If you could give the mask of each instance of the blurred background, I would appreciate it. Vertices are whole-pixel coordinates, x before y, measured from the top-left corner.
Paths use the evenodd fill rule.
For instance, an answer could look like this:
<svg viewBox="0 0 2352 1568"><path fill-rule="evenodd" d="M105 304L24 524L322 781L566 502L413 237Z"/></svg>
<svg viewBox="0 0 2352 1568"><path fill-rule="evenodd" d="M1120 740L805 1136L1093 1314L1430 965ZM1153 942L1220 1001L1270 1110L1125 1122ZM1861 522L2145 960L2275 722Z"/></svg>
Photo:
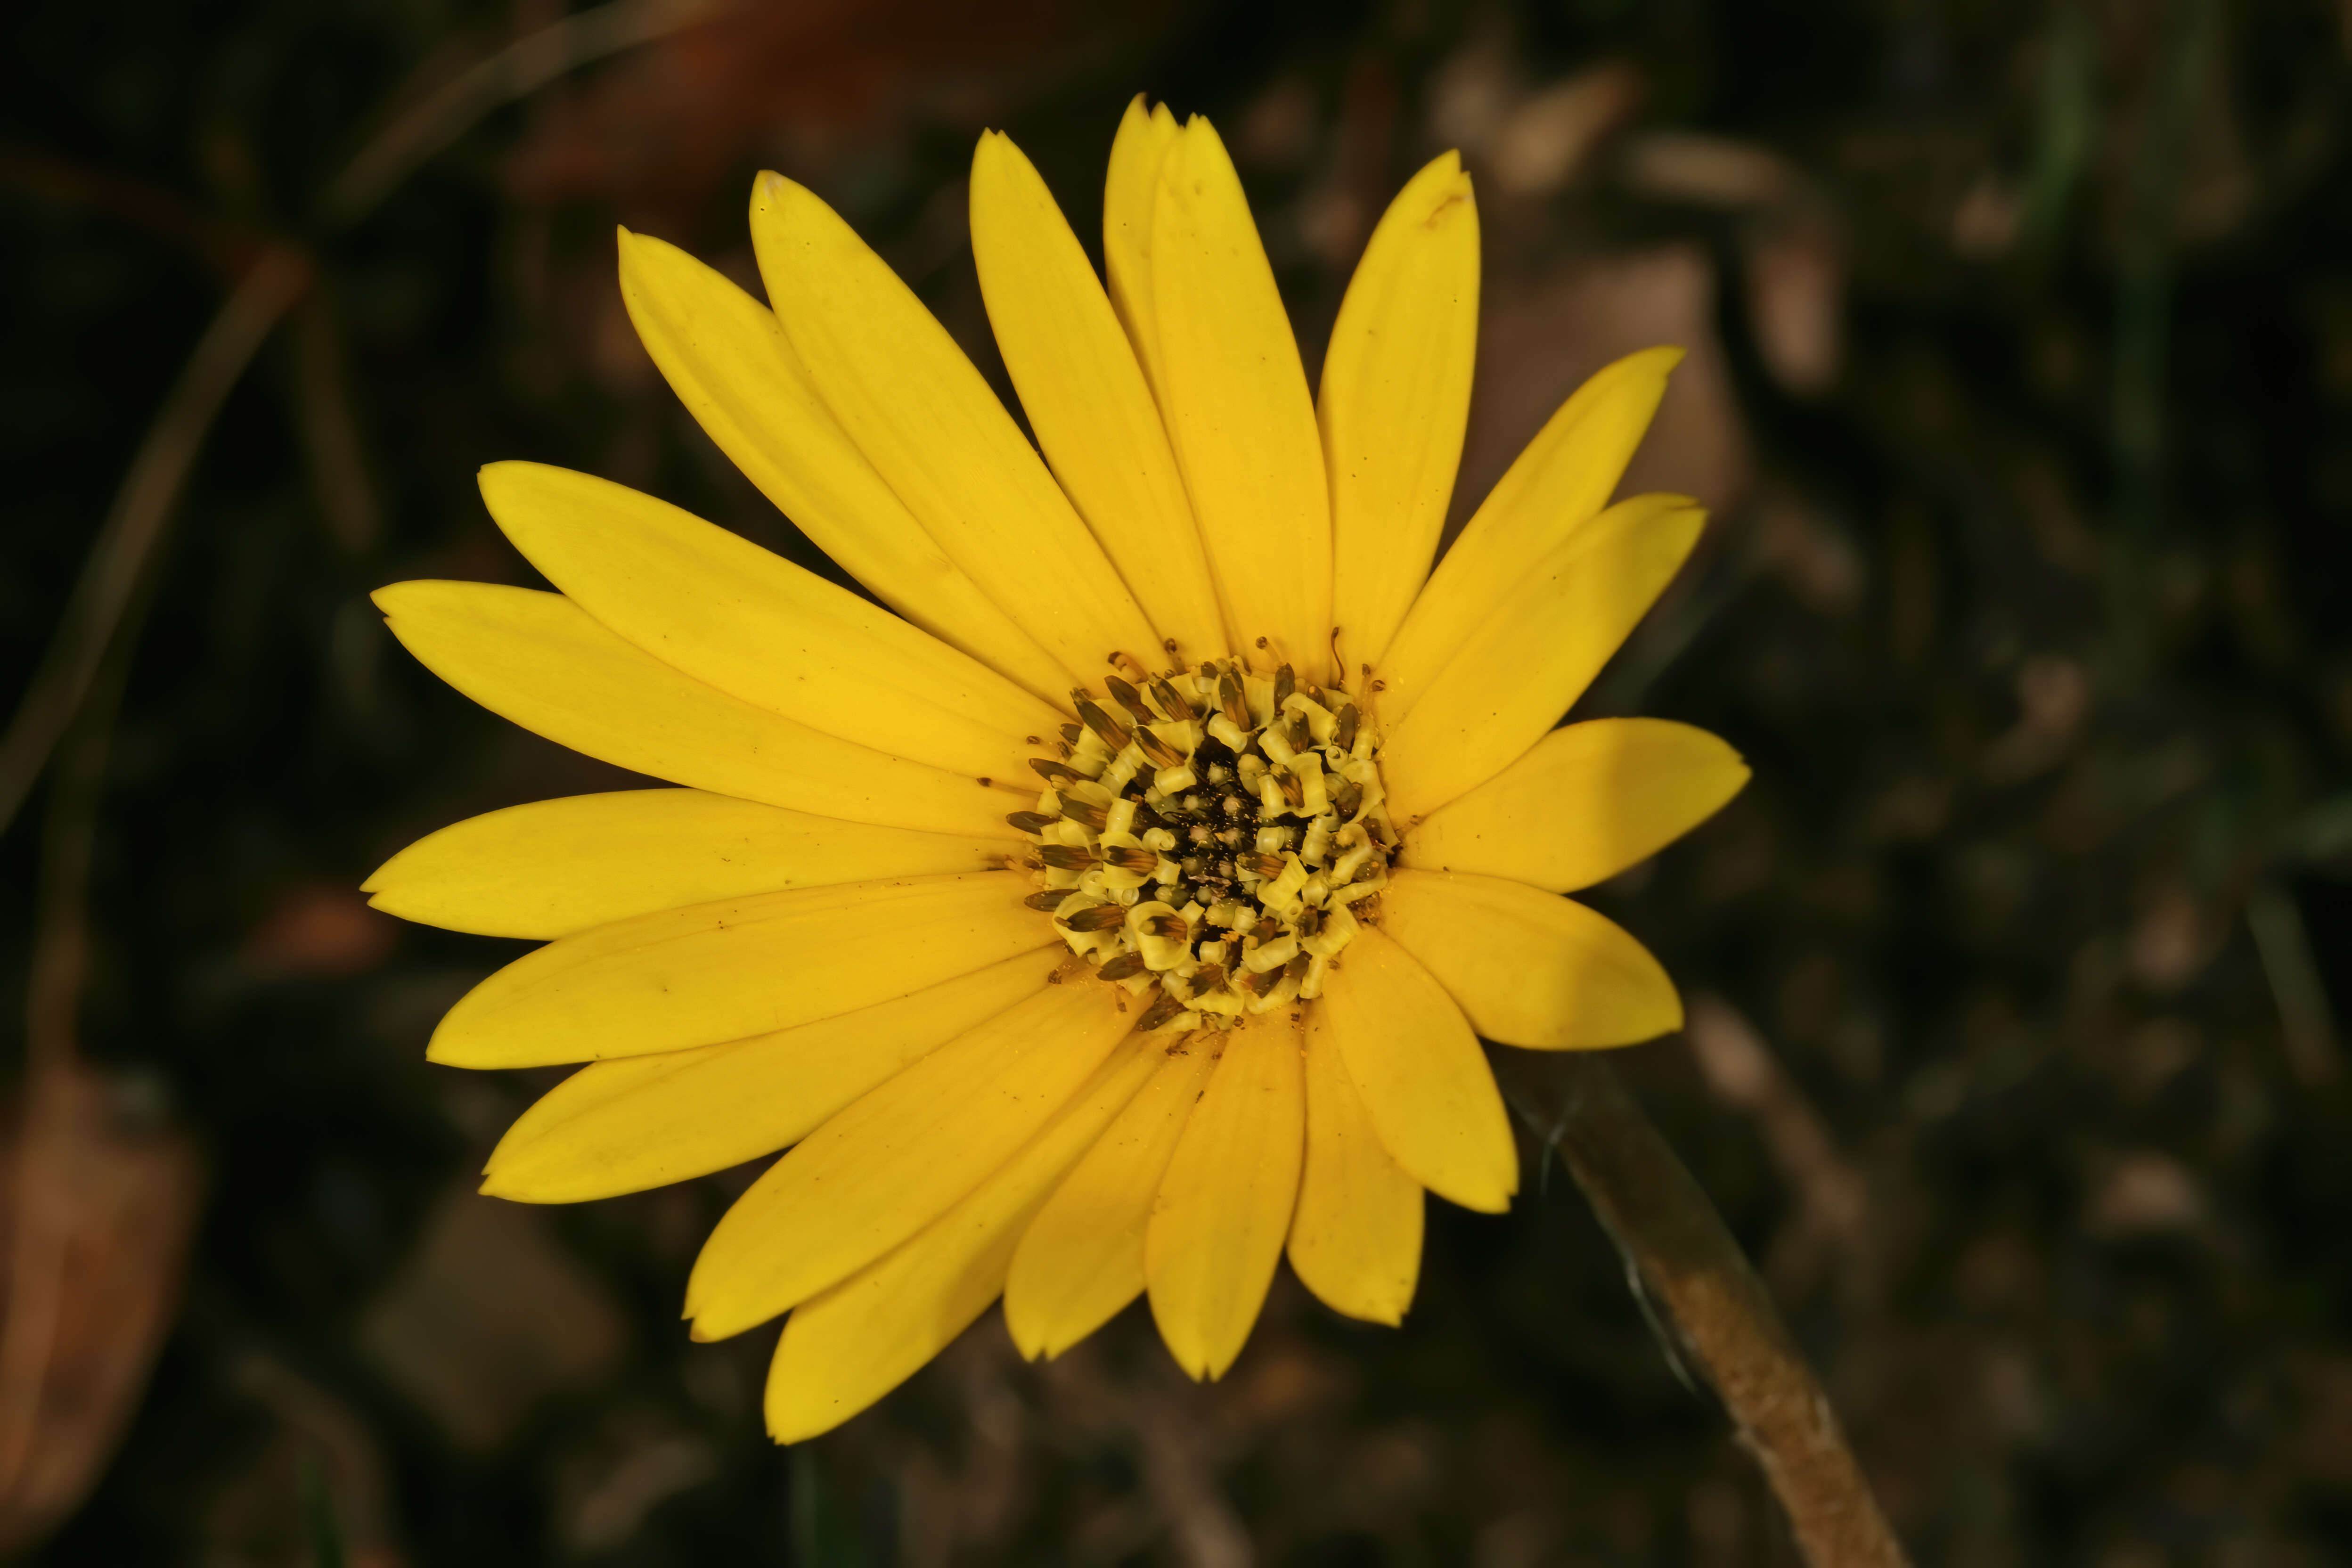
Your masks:
<svg viewBox="0 0 2352 1568"><path fill-rule="evenodd" d="M752 174L780 168L836 205L1003 385L966 244L965 168L982 127L1009 129L1094 245L1110 132L1137 89L1215 117L1241 163L1314 374L1349 269L1387 195L1425 158L1457 146L1475 177L1486 239L1484 334L1457 521L1570 389L1612 356L1662 341L1691 351L1628 486L1694 493L1714 512L1699 557L1581 706L1703 723L1747 753L1756 782L1702 832L1597 894L1684 983L1690 1029L1616 1058L1762 1267L1918 1561L1941 1565L2352 1563L2352 1128L2341 1020L2352 1000L2352 7L2337 0L1153 0L1107 7L1064 0L24 0L0 14L0 1016L9 1105L0 1173L0 1552L50 1564L1789 1564L1774 1505L1706 1396L1677 1380L1582 1201L1531 1141L1525 1195L1498 1219L1435 1205L1420 1299L1401 1333L1338 1321L1285 1277L1233 1374L1203 1390L1176 1373L1139 1310L1050 1367L1023 1364L992 1314L876 1412L790 1452L763 1439L757 1402L772 1332L691 1346L677 1310L698 1239L751 1172L565 1211L473 1196L482 1155L551 1074L463 1075L422 1059L439 1011L520 946L397 925L353 889L394 848L464 815L624 780L470 707L394 647L365 595L411 575L532 582L477 500L478 465L526 457L625 480L821 564L684 415L633 339L614 287L615 222L682 243L757 289L743 219Z"/></svg>

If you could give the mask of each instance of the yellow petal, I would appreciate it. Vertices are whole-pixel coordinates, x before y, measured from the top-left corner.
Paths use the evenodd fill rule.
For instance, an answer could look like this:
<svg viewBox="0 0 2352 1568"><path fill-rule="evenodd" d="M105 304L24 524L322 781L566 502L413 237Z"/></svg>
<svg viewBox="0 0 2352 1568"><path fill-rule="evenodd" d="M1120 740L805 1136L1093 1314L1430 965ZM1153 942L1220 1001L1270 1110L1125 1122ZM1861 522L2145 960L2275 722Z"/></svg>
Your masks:
<svg viewBox="0 0 2352 1568"><path fill-rule="evenodd" d="M999 1172L891 1254L801 1306L787 1321L772 1366L765 1404L768 1431L780 1444L799 1441L831 1429L872 1405L945 1348L1000 1292L1021 1229L1062 1174L1152 1075L1160 1051L1147 1037L1131 1037L1114 1051L1065 1109Z"/></svg>
<svg viewBox="0 0 2352 1568"><path fill-rule="evenodd" d="M699 1340L740 1333L841 1281L915 1235L1003 1165L1075 1095L1133 1026L1125 992L1088 979L1044 989L940 1047L841 1110L779 1161L728 1210L706 1244L688 1280L685 1307Z"/></svg>
<svg viewBox="0 0 2352 1568"><path fill-rule="evenodd" d="M983 133L974 157L971 193L971 241L987 311L1013 385L1054 473L1160 633L1180 644L1179 662L1195 662L1229 652L1225 629L1199 535L1153 395L1088 259L1034 168L1008 138Z"/></svg>
<svg viewBox="0 0 2352 1568"><path fill-rule="evenodd" d="M1646 496L1619 504L1532 565L1510 595L1479 609L1476 623L1465 626L1456 654L1425 686L1421 702L1384 739L1381 765L1391 818L1403 829L1504 771L1555 725L1672 580L1700 536L1706 514L1677 497Z"/></svg>
<svg viewBox="0 0 2352 1568"><path fill-rule="evenodd" d="M620 279L624 300L645 347L682 402L725 454L821 551L900 615L1044 699L1058 702L1067 679L1051 655L948 559L854 444L816 394L773 313L715 270L665 242L623 230L620 235Z"/></svg>
<svg viewBox="0 0 2352 1568"><path fill-rule="evenodd" d="M1328 681L1332 533L1320 437L1295 339L1238 179L1225 150L1208 122L1195 117L1174 142L1163 163L1152 231L1150 268L1167 420L1231 627L1245 657L1265 668L1289 661L1304 681Z"/></svg>
<svg viewBox="0 0 2352 1568"><path fill-rule="evenodd" d="M1171 1158L1147 1232L1145 1268L1151 1310L1166 1343L1181 1365L1195 1379L1220 1377L1236 1358L1258 1314L1289 1229L1303 1158L1304 1114L1300 1034L1288 1010L1252 1017L1233 1032Z"/></svg>
<svg viewBox="0 0 2352 1568"><path fill-rule="evenodd" d="M457 1002L438 1026L426 1053L432 1061L470 1068L558 1064L685 1049L779 1030L903 996L1057 941L1050 922L1021 903L1028 880L1002 871L892 879L755 895L638 916L555 941L496 972Z"/></svg>
<svg viewBox="0 0 2352 1568"><path fill-rule="evenodd" d="M1381 928L1444 985L1480 1035L1500 1043L1533 1048L1592 1048L1636 1043L1681 1028L1684 1015L1674 985L1655 959L1631 935L1588 907L1515 881L1473 875L1400 869L1381 897Z"/></svg>
<svg viewBox="0 0 2352 1568"><path fill-rule="evenodd" d="M822 817L691 789L651 789L560 798L514 806L452 824L400 851L362 885L373 907L401 918L466 932L547 940L640 914L756 893L897 877L979 871L1001 867L1013 847L1003 839L926 833Z"/></svg>
<svg viewBox="0 0 2352 1568"><path fill-rule="evenodd" d="M1302 1282L1325 1304L1348 1316L1394 1326L1410 1308L1417 1282L1423 1223L1423 1189L1396 1163L1376 1133L1330 1029L1327 1006L1308 1009L1305 1066L1307 1137L1297 1204L1287 1243L1287 1257Z"/></svg>
<svg viewBox="0 0 2352 1568"><path fill-rule="evenodd" d="M1332 495L1333 620L1347 677L1378 664L1429 570L1451 497L1466 424L1475 343L1479 287L1479 233L1470 180L1451 151L1425 166L1399 194L1376 228L1348 287L1324 364L1317 407Z"/></svg>
<svg viewBox="0 0 2352 1568"><path fill-rule="evenodd" d="M1652 719L1611 719L1570 725L1547 735L1511 766L1421 821L1402 839L1401 865L1512 878L1557 893L1591 886L1648 858L1710 816L1742 788L1750 772L1734 750L1717 736L1687 725Z"/></svg>
<svg viewBox="0 0 2352 1568"><path fill-rule="evenodd" d="M1032 1360L1057 1355L1100 1327L1144 1289L1144 1237L1165 1168L1215 1059L1209 1049L1188 1046L1164 1057L1150 1079L1055 1189L1019 1241L1005 1287L1005 1320L1016 1345Z"/></svg>
<svg viewBox="0 0 2352 1568"><path fill-rule="evenodd" d="M1106 185L1104 249L1109 297L1161 408L1166 408L1151 275L1150 247L1160 168L1181 130L1164 102L1146 111L1141 93L1129 102L1114 140Z"/></svg>
<svg viewBox="0 0 2352 1568"><path fill-rule="evenodd" d="M437 677L491 711L576 752L677 784L825 816L948 834L1013 837L1003 819L1006 795L964 776L873 751L743 701L693 679L626 642L562 595L485 584L421 581L394 584L373 595L396 637Z"/></svg>
<svg viewBox="0 0 2352 1568"><path fill-rule="evenodd" d="M1026 763L1061 720L1055 710L915 626L758 546L648 495L587 475L537 464L507 461L483 468L478 479L488 507L506 535L566 596L635 646L715 688L815 729L883 752L971 776L1027 777Z"/></svg>
<svg viewBox="0 0 2352 1568"><path fill-rule="evenodd" d="M1438 563L1379 663L1381 721L1391 728L1408 716L1423 690L1490 608L1514 590L1539 560L1597 516L1607 503L1664 395L1667 375L1683 356L1680 349L1658 348L1632 354L1598 372L1570 397L1518 457Z"/></svg>
<svg viewBox="0 0 2352 1568"><path fill-rule="evenodd" d="M1367 927L1349 943L1342 973L1331 977L1318 1007L1383 1145L1403 1171L1420 1184L1465 1207L1493 1214L1506 1211L1517 1186L1518 1160L1509 1119L1483 1050L1460 1008L1422 964L1377 928Z"/></svg>
<svg viewBox="0 0 2352 1568"><path fill-rule="evenodd" d="M823 201L787 179L767 173L756 183L751 233L771 299L788 302L779 315L794 349L835 417L949 559L1053 654L1073 682L1098 685L1112 654L1124 651L1150 661L1159 656L1159 637L1046 468L961 348L890 268Z"/></svg>
<svg viewBox="0 0 2352 1568"><path fill-rule="evenodd" d="M916 1059L1045 988L1061 956L1058 949L1024 954L909 995L773 1033L704 1047L593 1063L544 1095L512 1125L487 1163L484 1193L515 1201L566 1204L644 1190L715 1172L774 1152L802 1139L830 1116Z"/></svg>

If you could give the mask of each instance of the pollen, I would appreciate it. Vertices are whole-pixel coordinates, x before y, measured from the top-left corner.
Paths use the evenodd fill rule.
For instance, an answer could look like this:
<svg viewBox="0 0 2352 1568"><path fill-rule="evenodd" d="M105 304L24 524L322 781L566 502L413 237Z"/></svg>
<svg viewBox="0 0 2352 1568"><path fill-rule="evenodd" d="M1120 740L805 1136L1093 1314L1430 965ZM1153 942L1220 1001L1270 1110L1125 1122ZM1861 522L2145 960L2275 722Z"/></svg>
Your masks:
<svg viewBox="0 0 2352 1568"><path fill-rule="evenodd" d="M1399 837L1388 816L1377 761L1379 734L1345 689L1301 685L1287 664L1267 676L1228 659L1171 668L1137 683L1110 677L1104 698L1072 693L1082 724L1064 726L1058 755L1032 761L1045 786L1033 810L1013 813L1006 821L1034 840L1040 891L1029 900L1105 981L1148 1000L1141 1026L1171 1032L1217 1026L1319 995L1333 962L1356 934L1385 882Z"/></svg>

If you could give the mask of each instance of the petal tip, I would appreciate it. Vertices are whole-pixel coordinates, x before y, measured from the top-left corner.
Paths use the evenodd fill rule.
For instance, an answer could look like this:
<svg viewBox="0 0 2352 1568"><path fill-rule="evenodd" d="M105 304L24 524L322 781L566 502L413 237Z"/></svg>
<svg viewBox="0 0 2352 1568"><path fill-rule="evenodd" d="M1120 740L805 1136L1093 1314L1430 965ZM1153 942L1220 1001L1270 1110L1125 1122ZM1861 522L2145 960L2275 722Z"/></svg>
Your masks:
<svg viewBox="0 0 2352 1568"><path fill-rule="evenodd" d="M1660 344L1636 353L1628 359L1662 377L1677 368L1687 357L1687 349L1678 344Z"/></svg>
<svg viewBox="0 0 2352 1568"><path fill-rule="evenodd" d="M774 170L762 170L754 177L751 204L755 215L765 209L782 206L801 188Z"/></svg>
<svg viewBox="0 0 2352 1568"><path fill-rule="evenodd" d="M427 1043L424 1057L431 1064L470 1069L498 1068L520 1064L499 1059L466 1017L466 1002L463 998L440 1021Z"/></svg>
<svg viewBox="0 0 2352 1568"><path fill-rule="evenodd" d="M512 1172L499 1170L495 1162L486 1169L478 1189L479 1194L513 1203L536 1204L552 1201L532 1195L525 1184L517 1181Z"/></svg>
<svg viewBox="0 0 2352 1568"><path fill-rule="evenodd" d="M506 492L511 486L523 480L524 471L539 466L514 459L488 462L477 469L477 486L486 503L495 510L498 503L496 496Z"/></svg>
<svg viewBox="0 0 2352 1568"><path fill-rule="evenodd" d="M616 257L619 273L625 290L631 287L654 241L649 237L641 235L624 226L617 230Z"/></svg>
<svg viewBox="0 0 2352 1568"><path fill-rule="evenodd" d="M1516 1189L1516 1180L1512 1184L1496 1196L1484 1193L1449 1195L1449 1200L1457 1205L1475 1213L1497 1215L1508 1213Z"/></svg>
<svg viewBox="0 0 2352 1568"><path fill-rule="evenodd" d="M767 1434L775 1444L783 1447L814 1439L837 1427L867 1406L862 1404L847 1409L837 1396L828 1401L803 1392L780 1387L785 1376L780 1368L771 1373L771 1384L763 1415Z"/></svg>

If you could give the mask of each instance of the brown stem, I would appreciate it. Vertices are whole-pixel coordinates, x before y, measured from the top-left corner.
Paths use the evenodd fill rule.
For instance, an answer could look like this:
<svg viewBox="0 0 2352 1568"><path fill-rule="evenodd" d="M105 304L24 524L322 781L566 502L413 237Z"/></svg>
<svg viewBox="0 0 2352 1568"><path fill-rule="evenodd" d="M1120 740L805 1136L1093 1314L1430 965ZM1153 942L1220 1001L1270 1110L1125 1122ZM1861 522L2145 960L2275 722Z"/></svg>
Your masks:
<svg viewBox="0 0 2352 1568"><path fill-rule="evenodd" d="M257 250L197 346L138 451L66 607L62 623L0 742L0 832L11 824L74 716L122 619L131 587L159 544L215 416L266 339L312 285L314 265L304 250L274 243ZM719 13L724 0L609 0L606 4L541 29L484 60L394 121L362 149L322 195L318 222L329 230L357 221L414 168L498 108L584 64L631 48ZM227 234L175 196L0 142L0 183L113 213L208 255L228 244ZM345 532L364 544L362 512L351 510L344 519ZM341 461L343 432L321 429L331 458Z"/></svg>
<svg viewBox="0 0 2352 1568"><path fill-rule="evenodd" d="M103 658L123 626L135 587L163 540L213 424L238 380L278 322L308 287L312 274L306 259L289 249L263 251L214 319L145 435L65 607L60 626L0 742L0 831L13 820L92 686Z"/></svg>
<svg viewBox="0 0 2352 1568"><path fill-rule="evenodd" d="M102 216L166 242L231 280L242 274L266 242L263 238L173 190L110 169L86 164L47 150L0 139L0 187L58 206Z"/></svg>
<svg viewBox="0 0 2352 1568"><path fill-rule="evenodd" d="M1606 1061L1592 1053L1513 1054L1499 1063L1520 1118L1561 1155L1682 1360L1713 1386L1787 1513L1795 1541L1811 1568L1903 1568L1906 1559L1846 1442L1822 1388L1790 1337L1765 1289L1706 1194Z"/></svg>
<svg viewBox="0 0 2352 1568"><path fill-rule="evenodd" d="M76 1075L79 1006L89 965L89 886L100 799L113 729L134 640L127 627L105 649L65 738L51 779L35 890L35 925L26 996L26 1047L14 1180L7 1187L6 1272L0 1310L0 1516L13 1520L21 1509L62 1312L70 1221L59 1185L71 1179L73 1125L81 1089ZM152 577L141 577L129 587L131 624L155 587Z"/></svg>
<svg viewBox="0 0 2352 1568"><path fill-rule="evenodd" d="M328 229L346 228L366 216L411 172L499 108L521 98L582 65L637 47L718 14L722 0L608 0L607 4L576 14L520 38L464 71L395 117L373 136L328 185L318 203L317 218Z"/></svg>

